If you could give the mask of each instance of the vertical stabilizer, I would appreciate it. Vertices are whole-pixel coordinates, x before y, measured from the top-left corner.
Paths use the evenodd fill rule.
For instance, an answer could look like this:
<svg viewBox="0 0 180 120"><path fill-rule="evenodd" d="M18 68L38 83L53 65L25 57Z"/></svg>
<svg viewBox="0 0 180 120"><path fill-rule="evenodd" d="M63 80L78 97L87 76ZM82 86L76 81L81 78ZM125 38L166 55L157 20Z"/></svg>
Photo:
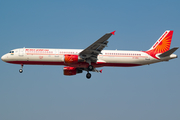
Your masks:
<svg viewBox="0 0 180 120"><path fill-rule="evenodd" d="M157 58L156 55L157 54L163 53L169 50L170 48L172 38L173 32L174 31L168 30L166 31L165 31L163 35L159 38L153 46L147 51L145 52L155 58Z"/></svg>

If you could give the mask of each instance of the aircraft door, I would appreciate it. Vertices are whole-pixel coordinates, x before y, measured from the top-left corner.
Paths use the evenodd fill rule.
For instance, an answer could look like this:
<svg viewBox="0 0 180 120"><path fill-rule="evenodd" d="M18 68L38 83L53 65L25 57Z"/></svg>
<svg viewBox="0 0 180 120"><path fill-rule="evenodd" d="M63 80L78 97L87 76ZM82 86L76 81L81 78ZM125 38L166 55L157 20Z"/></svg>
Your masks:
<svg viewBox="0 0 180 120"><path fill-rule="evenodd" d="M19 50L19 56L22 56L20 57L24 56L24 48L20 49Z"/></svg>
<svg viewBox="0 0 180 120"><path fill-rule="evenodd" d="M59 50L55 50L55 57L59 57Z"/></svg>

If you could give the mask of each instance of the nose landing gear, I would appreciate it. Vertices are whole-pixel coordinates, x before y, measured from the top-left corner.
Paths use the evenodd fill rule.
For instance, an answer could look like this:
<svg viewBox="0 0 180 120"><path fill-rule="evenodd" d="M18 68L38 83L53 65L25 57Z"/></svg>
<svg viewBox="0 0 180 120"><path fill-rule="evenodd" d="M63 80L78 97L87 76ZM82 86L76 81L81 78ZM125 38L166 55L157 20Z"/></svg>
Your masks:
<svg viewBox="0 0 180 120"><path fill-rule="evenodd" d="M21 64L21 69L19 69L19 72L22 73L23 71L23 64Z"/></svg>

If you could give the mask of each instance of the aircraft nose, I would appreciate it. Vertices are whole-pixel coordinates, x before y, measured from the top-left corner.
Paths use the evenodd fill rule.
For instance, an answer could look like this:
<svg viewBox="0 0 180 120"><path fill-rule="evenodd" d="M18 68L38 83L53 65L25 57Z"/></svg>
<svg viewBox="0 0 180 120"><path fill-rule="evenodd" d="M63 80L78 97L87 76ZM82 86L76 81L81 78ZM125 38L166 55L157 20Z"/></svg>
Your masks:
<svg viewBox="0 0 180 120"><path fill-rule="evenodd" d="M5 55L4 54L1 58L2 61L6 61L7 56Z"/></svg>

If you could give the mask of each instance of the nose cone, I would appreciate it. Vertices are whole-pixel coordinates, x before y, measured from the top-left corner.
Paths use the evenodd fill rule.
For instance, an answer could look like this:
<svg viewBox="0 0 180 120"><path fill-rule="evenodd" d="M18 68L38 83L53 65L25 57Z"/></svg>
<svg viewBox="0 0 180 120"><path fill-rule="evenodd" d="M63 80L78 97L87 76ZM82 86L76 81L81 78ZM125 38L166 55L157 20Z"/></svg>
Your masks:
<svg viewBox="0 0 180 120"><path fill-rule="evenodd" d="M5 62L7 58L6 54L5 56L4 54L1 58L1 60Z"/></svg>

